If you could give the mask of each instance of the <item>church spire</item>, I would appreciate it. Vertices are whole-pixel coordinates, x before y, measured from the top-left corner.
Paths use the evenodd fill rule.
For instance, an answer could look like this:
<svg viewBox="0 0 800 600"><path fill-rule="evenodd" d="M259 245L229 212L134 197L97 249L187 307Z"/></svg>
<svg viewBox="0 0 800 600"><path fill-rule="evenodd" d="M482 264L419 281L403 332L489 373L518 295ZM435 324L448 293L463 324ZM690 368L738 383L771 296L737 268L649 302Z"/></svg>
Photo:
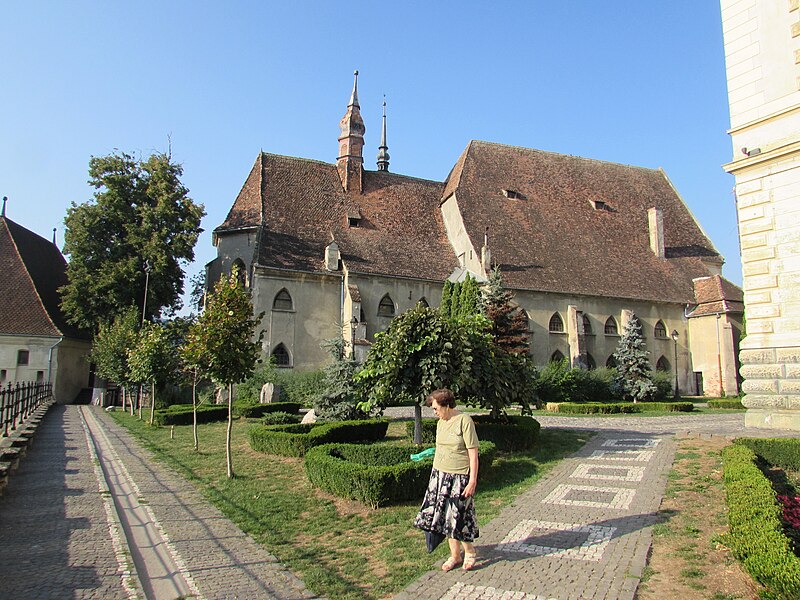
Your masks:
<svg viewBox="0 0 800 600"><path fill-rule="evenodd" d="M358 102L357 85L358 71L354 71L354 87L346 112L340 123L341 134L339 138L339 155L337 159L337 169L345 191L351 191L362 192L363 173L363 151L365 127L363 120L360 114L360 107Z"/></svg>
<svg viewBox="0 0 800 600"><path fill-rule="evenodd" d="M7 196L4 196L2 200L2 211L0 214L0 216L5 217L6 215L6 208L7 200L8 200Z"/></svg>
<svg viewBox="0 0 800 600"><path fill-rule="evenodd" d="M389 161L390 157L388 153L388 148L386 140L386 100L384 95L383 106L382 133L381 138L381 143L378 154L377 159L378 171L389 171Z"/></svg>

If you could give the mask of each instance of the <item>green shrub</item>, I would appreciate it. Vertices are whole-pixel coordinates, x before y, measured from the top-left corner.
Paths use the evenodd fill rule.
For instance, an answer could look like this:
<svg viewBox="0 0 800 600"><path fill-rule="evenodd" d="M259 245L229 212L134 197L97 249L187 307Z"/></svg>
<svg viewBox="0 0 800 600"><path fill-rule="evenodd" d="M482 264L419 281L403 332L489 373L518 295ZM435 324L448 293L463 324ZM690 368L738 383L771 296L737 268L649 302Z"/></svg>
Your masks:
<svg viewBox="0 0 800 600"><path fill-rule="evenodd" d="M800 598L800 558L793 553L790 540L784 535L781 519L782 509L776 498L776 494L770 482L756 465L756 454L747 445L751 440L737 440L740 442L723 449L724 477L729 515L729 533L723 539L754 579L767 588L766 597L789 600Z"/></svg>
<svg viewBox="0 0 800 600"><path fill-rule="evenodd" d="M161 426L178 425L191 425L193 422L193 413L191 405L179 404L155 411L154 420L156 424ZM228 409L227 405L201 405L197 407L197 423L206 423L226 420L228 417Z"/></svg>
<svg viewBox="0 0 800 600"><path fill-rule="evenodd" d="M478 439L493 442L498 450L507 452L531 449L535 446L540 430L539 422L528 416L506 416L504 422L493 421L488 415L472 415ZM431 444L435 443L437 419L424 419L422 423L422 444ZM409 440L413 440L413 433L414 423L411 421L406 423L406 432Z"/></svg>
<svg viewBox="0 0 800 600"><path fill-rule="evenodd" d="M285 412L267 412L261 419L261 423L264 425L274 425L295 424L300 422L301 418L299 414L293 414Z"/></svg>
<svg viewBox="0 0 800 600"><path fill-rule="evenodd" d="M280 386L280 395L279 400L282 402L295 402L299 403L303 406L309 407L313 406L314 399L323 393L325 388L325 378L322 370L308 371L299 371L284 369L277 370L275 383Z"/></svg>
<svg viewBox="0 0 800 600"><path fill-rule="evenodd" d="M338 496L357 500L373 508L396 502L411 500L421 501L427 486L431 471L431 460L417 461L410 460L410 455L420 451L418 446L393 446L377 444L340 444L325 444L308 450L305 459L306 472L312 484ZM488 468L493 461L496 449L491 442L481 441L479 445L479 458L482 470Z"/></svg>
<svg viewBox="0 0 800 600"><path fill-rule="evenodd" d="M674 385L674 376L665 371L656 371L652 373L652 379L656 389L653 398L654 402L665 402L672 398L674 394L673 383Z"/></svg>
<svg viewBox="0 0 800 600"><path fill-rule="evenodd" d="M346 421L317 424L264 425L254 426L248 431L251 448L260 452L285 456L304 456L309 448L327 443L363 441L376 441L381 439L385 436L388 426L388 420L382 419Z"/></svg>
<svg viewBox="0 0 800 600"><path fill-rule="evenodd" d="M268 413L279 412L294 414L298 414L301 407L301 403L291 402L275 402L277 403L257 404L249 404L237 403L234 407L235 414L247 418L258 418Z"/></svg>
<svg viewBox="0 0 800 600"><path fill-rule="evenodd" d="M558 412L569 414L607 414L630 413L637 413L642 412L641 407L643 403L633 404L635 403L585 403L581 404L564 402L559 405Z"/></svg>
<svg viewBox="0 0 800 600"><path fill-rule="evenodd" d="M800 439L795 438L783 439L779 438L761 439L736 439L735 443L748 447L756 454L772 465L777 466L783 469L796 470L800 470Z"/></svg>
<svg viewBox="0 0 800 600"><path fill-rule="evenodd" d="M715 400L708 400L708 404L709 408L728 409L742 409L746 408L742 404L740 399L717 399Z"/></svg>
<svg viewBox="0 0 800 600"><path fill-rule="evenodd" d="M692 412L694 409L694 403L686 401L687 402L682 401L680 402L643 402L638 404L643 412L652 411L681 412Z"/></svg>

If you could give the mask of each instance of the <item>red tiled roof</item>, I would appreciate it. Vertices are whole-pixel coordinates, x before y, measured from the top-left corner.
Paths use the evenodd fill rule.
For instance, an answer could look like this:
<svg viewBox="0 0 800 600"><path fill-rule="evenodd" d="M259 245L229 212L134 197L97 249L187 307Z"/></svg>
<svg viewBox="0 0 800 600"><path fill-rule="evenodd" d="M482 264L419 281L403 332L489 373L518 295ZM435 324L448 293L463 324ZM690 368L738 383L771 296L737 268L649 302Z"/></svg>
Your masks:
<svg viewBox="0 0 800 600"><path fill-rule="evenodd" d="M718 263L722 260L662 171L641 168L522 148L472 141L450 177L467 230L476 249L482 246L485 228L489 227L489 243L493 261L499 264L506 284L509 288L687 303L694 299L692 279L709 273L702 260ZM649 248L648 211L652 206L662 210L667 258L657 258ZM595 210L593 201L604 202L608 210ZM520 198L507 198L503 190L515 191Z"/></svg>
<svg viewBox="0 0 800 600"><path fill-rule="evenodd" d="M718 275L714 275L695 279L694 286L696 307L691 311L690 316L697 316L730 312L744 312L743 292L738 286Z"/></svg>
<svg viewBox="0 0 800 600"><path fill-rule="evenodd" d="M66 262L58 248L51 242L26 229L5 217L0 217L0 311L0 333L15 335L48 336L58 337L63 336L86 338L86 334L69 325L61 312L58 288L67 283Z"/></svg>
<svg viewBox="0 0 800 600"><path fill-rule="evenodd" d="M324 273L324 248L332 239L336 241L348 270L354 273L381 274L443 281L458 264L448 242L438 206L443 184L384 172L365 171L363 181L364 194L344 193L335 165L311 160L263 154L256 164L262 166L258 178L252 172L225 222L218 231L237 223L258 224L250 215L254 203L250 191L260 177L264 226L260 234L258 264L262 266ZM357 227L348 227L348 216L361 215Z"/></svg>

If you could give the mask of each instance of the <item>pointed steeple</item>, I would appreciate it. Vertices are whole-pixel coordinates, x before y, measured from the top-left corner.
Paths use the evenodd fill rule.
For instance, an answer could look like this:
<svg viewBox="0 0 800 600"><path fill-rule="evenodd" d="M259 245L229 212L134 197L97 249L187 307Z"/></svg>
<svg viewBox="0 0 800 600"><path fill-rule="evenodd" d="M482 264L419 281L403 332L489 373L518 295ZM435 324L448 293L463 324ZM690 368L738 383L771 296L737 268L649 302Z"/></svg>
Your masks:
<svg viewBox="0 0 800 600"><path fill-rule="evenodd" d="M5 217L6 215L6 208L7 200L8 200L7 196L4 196L2 200L2 211L0 214L0 216Z"/></svg>
<svg viewBox="0 0 800 600"><path fill-rule="evenodd" d="M57 228L53 228L53 234L52 243L55 245L57 245L57 237L56 239Z"/></svg>
<svg viewBox="0 0 800 600"><path fill-rule="evenodd" d="M388 148L386 140L386 100L384 95L383 106L382 130L381 143L377 157L378 171L389 171L389 161L390 157L388 153Z"/></svg>
<svg viewBox="0 0 800 600"><path fill-rule="evenodd" d="M343 187L347 191L362 192L363 170L363 151L365 127L363 120L360 114L360 107L358 102L357 85L358 71L355 70L353 91L345 114L340 123L341 134L339 138L339 155L337 159L337 167Z"/></svg>

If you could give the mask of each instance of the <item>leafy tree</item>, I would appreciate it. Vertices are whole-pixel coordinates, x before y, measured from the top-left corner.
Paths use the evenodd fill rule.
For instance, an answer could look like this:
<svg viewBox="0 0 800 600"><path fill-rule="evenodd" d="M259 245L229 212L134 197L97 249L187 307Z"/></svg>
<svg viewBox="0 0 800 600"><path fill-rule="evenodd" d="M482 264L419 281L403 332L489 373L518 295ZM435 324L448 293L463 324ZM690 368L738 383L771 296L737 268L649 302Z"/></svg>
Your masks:
<svg viewBox="0 0 800 600"><path fill-rule="evenodd" d="M616 362L617 373L614 380L614 385L620 392L623 398L634 402L651 400L657 391L652 379L649 358L649 353L646 349L646 344L642 334L641 322L634 314L627 322L617 348L613 356Z"/></svg>
<svg viewBox="0 0 800 600"><path fill-rule="evenodd" d="M206 309L189 331L187 344L192 346L189 355L201 371L219 385L226 385L228 389L228 420L226 436L226 455L227 477L234 477L231 452L233 385L242 381L252 374L260 355L261 335L254 339L256 327L263 315L254 316L250 296L240 282L238 271L235 267L229 278L220 279L207 299Z"/></svg>
<svg viewBox="0 0 800 600"><path fill-rule="evenodd" d="M191 200L181 181L182 167L165 154L155 154L143 161L123 152L116 152L108 156L91 158L89 164L89 183L96 189L93 201L78 205L73 202L67 213L64 251L71 257L67 267L68 283L61 288L63 310L72 324L96 331L100 323L107 323L131 306L142 307L146 276L144 270L145 263L150 268L146 304L147 318L159 315L164 308L178 307L183 289L183 267L194 258L194 248L199 234L204 208Z"/></svg>
<svg viewBox="0 0 800 600"><path fill-rule="evenodd" d="M128 362L129 350L135 346L137 342L140 323L140 317L137 309L132 307L116 317L112 323L101 324L97 333L93 338L91 354L91 360L96 366L96 371L101 377L114 381L122 387L123 397L123 410L125 410L125 401L127 389L131 383L129 366ZM134 406L131 399L131 414L133 414Z"/></svg>
<svg viewBox="0 0 800 600"><path fill-rule="evenodd" d="M151 386L151 402L149 423L153 425L156 400L156 386L167 383L175 378L178 365L175 346L172 342L170 332L166 326L159 324L148 323L143 327L136 344L129 350L128 360L130 380L141 383L149 382Z"/></svg>
<svg viewBox="0 0 800 600"><path fill-rule="evenodd" d="M341 338L335 338L324 343L322 347L326 347L334 361L323 369L325 382L324 388L314 402L315 414L322 419L337 420L349 420L365 418L370 416L358 407L360 399L353 381L353 377L360 364L351 356L345 356L345 341Z"/></svg>
<svg viewBox="0 0 800 600"><path fill-rule="evenodd" d="M449 316L451 311L451 306L454 283L447 279L444 283L441 302L440 305L440 310L443 315Z"/></svg>
<svg viewBox="0 0 800 600"><path fill-rule="evenodd" d="M376 334L374 343L362 368L354 378L363 399L358 406L361 411L368 412L385 408L391 399L412 399L415 405L414 443L421 444L421 406L430 393L438 388L449 387L457 392L460 379L468 361L458 332L451 320L443 318L438 310L418 305L395 318L385 332Z"/></svg>

